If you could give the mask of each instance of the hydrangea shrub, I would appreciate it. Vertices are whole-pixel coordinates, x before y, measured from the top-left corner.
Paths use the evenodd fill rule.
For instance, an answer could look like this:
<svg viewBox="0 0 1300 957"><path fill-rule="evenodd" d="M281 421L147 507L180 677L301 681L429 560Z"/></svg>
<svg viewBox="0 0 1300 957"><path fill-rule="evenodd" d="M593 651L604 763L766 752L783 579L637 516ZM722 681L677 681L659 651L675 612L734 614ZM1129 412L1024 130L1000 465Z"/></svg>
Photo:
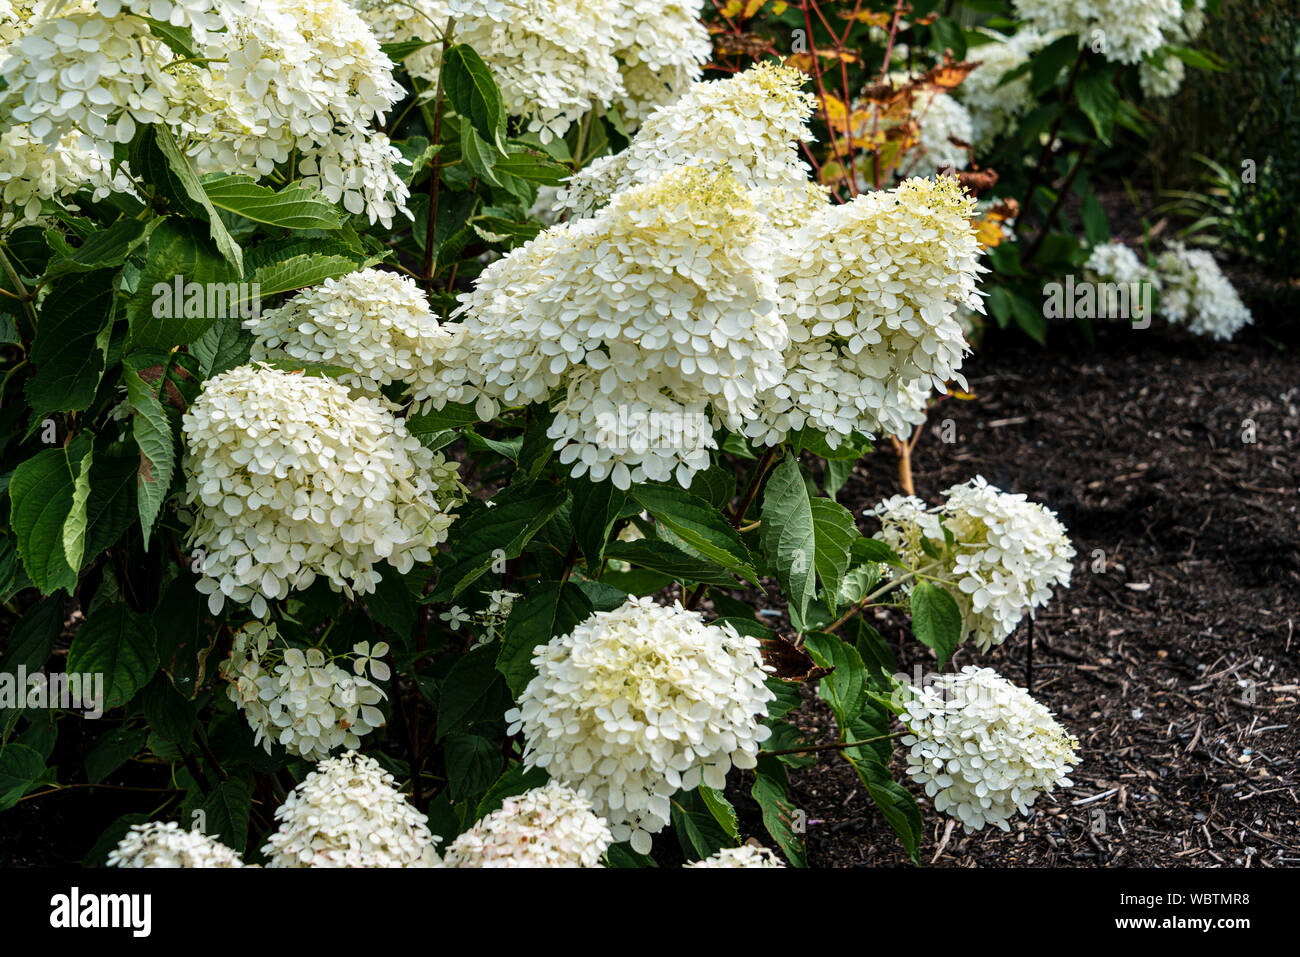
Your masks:
<svg viewBox="0 0 1300 957"><path fill-rule="evenodd" d="M642 866L673 853L703 867L804 866L804 812L790 799L789 778L813 759L849 761L910 859L918 862L925 806L974 828L1006 822L1067 781L1077 744L1042 705L987 670L946 673L919 688L899 678L891 646L862 616L870 608L898 609L941 673L962 641L987 651L1068 583L1073 549L1052 511L976 479L947 491L942 505L892 496L857 516L835 499L851 467L879 439L917 426L930 393L964 386L965 320L985 309L984 210L963 181L939 170L962 149L932 128L888 177L827 177L814 114L827 104L795 56L704 79L710 32L691 4L488 0L41 1L27 11L0 7L0 287L1 429L0 596L15 621L0 671L57 671L98 678L99 697L46 706L0 698L0 810L65 787L143 775L163 796L106 828L91 862L134 867L355 867ZM915 97L965 138L997 137L1027 117L1020 90L991 117L994 83L966 100L939 66ZM837 741L817 752L790 719L807 687L835 714ZM1188 323L1212 324L1220 299L1205 272L1180 287ZM83 761L65 761L68 724L105 716ZM888 67L900 25L849 25ZM732 800L746 791L762 809L763 833L743 833ZM860 108L893 125L902 78ZM1001 757L982 766L966 760L971 741ZM894 747L904 748L909 775L892 774ZM936 19L907 29L945 36Z"/></svg>

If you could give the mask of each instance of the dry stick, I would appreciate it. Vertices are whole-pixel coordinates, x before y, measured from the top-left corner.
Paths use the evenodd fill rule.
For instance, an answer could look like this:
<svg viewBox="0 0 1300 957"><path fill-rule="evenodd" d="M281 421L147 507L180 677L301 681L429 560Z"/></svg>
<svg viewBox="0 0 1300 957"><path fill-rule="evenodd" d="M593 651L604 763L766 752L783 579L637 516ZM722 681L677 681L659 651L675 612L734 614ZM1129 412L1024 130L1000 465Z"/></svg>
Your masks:
<svg viewBox="0 0 1300 957"><path fill-rule="evenodd" d="M33 295L24 285L5 252L0 244L0 263L18 295L13 297L21 301L31 327L30 335L21 322L15 322L15 327L19 334L25 355L30 355L32 344L32 337L36 334L38 320L33 301Z"/></svg>
<svg viewBox="0 0 1300 957"><path fill-rule="evenodd" d="M1032 694L1033 686L1033 665L1034 643L1034 620L1031 616L1028 620L1027 645L1026 670L1026 692Z"/></svg>
<svg viewBox="0 0 1300 957"><path fill-rule="evenodd" d="M851 157L845 158L841 157L839 146L835 133L835 126L831 118L816 45L813 35L813 28L811 14L811 0L803 0L802 9L804 16L811 64L820 100L821 110L830 134L830 140L835 159L840 163L846 182L850 177ZM849 107L846 102L845 109Z"/></svg>
<svg viewBox="0 0 1300 957"><path fill-rule="evenodd" d="M772 465L781 446L771 446L763 455L731 521L733 528L739 529L749 508L753 501L763 478ZM700 603L708 587L707 583L699 586L688 598L684 606L686 610L694 610Z"/></svg>
<svg viewBox="0 0 1300 957"><path fill-rule="evenodd" d="M942 838L930 863L932 865L936 863L947 846L957 820L950 817L946 823L944 832Z"/></svg>

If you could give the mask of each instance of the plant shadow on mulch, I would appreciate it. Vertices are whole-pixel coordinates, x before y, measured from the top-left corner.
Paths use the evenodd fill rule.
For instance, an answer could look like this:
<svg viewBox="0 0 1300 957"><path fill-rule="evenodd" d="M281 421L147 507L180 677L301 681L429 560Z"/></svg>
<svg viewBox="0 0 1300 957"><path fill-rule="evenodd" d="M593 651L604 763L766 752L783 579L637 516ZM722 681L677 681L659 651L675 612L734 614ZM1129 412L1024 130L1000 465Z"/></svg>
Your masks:
<svg viewBox="0 0 1300 957"><path fill-rule="evenodd" d="M979 474L1006 491L1022 492L1056 510L1078 550L1072 584L1040 611L1035 627L1033 691L1080 739L1082 763L1072 776L1074 786L1044 798L1009 831L954 832L934 866L1294 866L1300 863L1300 447L1300 365L1294 353L1250 330L1235 343L1211 343L1158 326L1142 331L1113 326L1099 331L1095 349L1061 336L1046 351L1026 342L1001 341L975 355L965 366L974 401L946 400L933 410L913 459L917 494L934 503L944 489ZM791 772L792 796L810 819L807 838L809 866L907 866L906 854L845 761L824 755L814 768ZM897 490L893 455L884 450L861 461L839 496L868 535L877 527L860 512ZM985 657L964 644L949 667L988 665L1022 686L1026 683L1026 625ZM903 619L883 614L872 622L896 645L904 672L935 667L930 651L902 635ZM811 696L792 719L820 743L837 740L830 709ZM942 839L946 819L918 793L928 828L922 859L929 863ZM763 833L755 808L743 807L742 824ZM955 427L956 442L941 442L946 419Z"/></svg>

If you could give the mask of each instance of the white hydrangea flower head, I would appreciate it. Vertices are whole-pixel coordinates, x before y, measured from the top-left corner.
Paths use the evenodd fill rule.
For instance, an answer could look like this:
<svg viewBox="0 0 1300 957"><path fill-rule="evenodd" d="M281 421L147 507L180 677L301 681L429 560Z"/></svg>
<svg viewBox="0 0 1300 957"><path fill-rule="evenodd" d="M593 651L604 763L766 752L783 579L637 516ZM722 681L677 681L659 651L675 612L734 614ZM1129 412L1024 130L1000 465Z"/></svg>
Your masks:
<svg viewBox="0 0 1300 957"><path fill-rule="evenodd" d="M926 577L946 585L962 614L962 639L972 638L982 652L1002 643L1016 628L1024 615L1047 603L1055 586L1069 586L1075 551L1054 512L1020 494L1004 493L979 476L967 483L946 489L944 505L930 510L917 498L893 496L867 512L881 520L882 530L875 536L895 550L909 569L924 569ZM942 557L933 559L921 543L925 539ZM951 546L945 542L945 529L954 537Z"/></svg>
<svg viewBox="0 0 1300 957"><path fill-rule="evenodd" d="M103 143L130 143L138 124L173 122L180 117L176 78L165 69L174 56L164 42L152 35L146 20L128 14L103 15L91 0L43 0L34 6L28 30L14 43L0 51L0 76L8 87L0 92L0 109L10 114L9 122L27 123L31 135L51 147L75 129Z"/></svg>
<svg viewBox="0 0 1300 957"><path fill-rule="evenodd" d="M602 856L614 839L606 822L593 812L591 802L581 794L555 781L546 784L505 800L501 808L489 814L455 839L446 849L443 858L444 866L458 868L599 868Z"/></svg>
<svg viewBox="0 0 1300 957"><path fill-rule="evenodd" d="M300 167L302 182L319 190L331 203L340 203L351 214L365 213L372 224L377 222L390 229L395 215L400 213L410 219L412 215L406 205L410 193L402 167L411 165L383 132L350 130L346 132L333 132L303 152Z"/></svg>
<svg viewBox="0 0 1300 957"><path fill-rule="evenodd" d="M769 849L749 843L735 847L722 848L709 857L698 861L688 863L684 866L690 868L780 868L786 866L783 860Z"/></svg>
<svg viewBox="0 0 1300 957"><path fill-rule="evenodd" d="M34 0L0 0L0 61L3 61L5 48L17 41L27 30L34 18Z"/></svg>
<svg viewBox="0 0 1300 957"><path fill-rule="evenodd" d="M728 78L695 83L674 102L651 112L625 151L592 164L571 177L559 198L573 213L584 216L630 186L653 182L670 169L693 164L728 165L740 186L772 193L769 199L758 200L765 211L808 203L810 198L809 169L798 154L799 141L813 139L807 123L815 104L814 98L801 90L807 76L793 67L767 61Z"/></svg>
<svg viewBox="0 0 1300 957"><path fill-rule="evenodd" d="M1152 281L1153 277L1152 271L1142 262L1135 251L1129 246L1120 242L1106 242L1094 246L1084 265L1085 274L1092 280L1126 283Z"/></svg>
<svg viewBox="0 0 1300 957"><path fill-rule="evenodd" d="M229 657L219 667L220 674L228 682L227 695L245 714L256 740L270 754L273 740L280 743L292 754L316 761L343 747L360 748L362 737L387 723L377 704L386 697L380 688L362 674L367 667L375 677L388 676L389 670L385 662L370 660L369 647L358 645L352 656L328 656L319 648L300 649L282 646L275 625L252 622L236 634ZM380 658L388 646L374 649Z"/></svg>
<svg viewBox="0 0 1300 957"><path fill-rule="evenodd" d="M685 488L697 471L707 468L715 423L737 430L756 413L759 394L780 384L787 338L785 325L776 313L771 247L751 198L726 169L691 166L673 170L655 182L623 191L594 218L557 225L490 265L462 301L458 345L447 348L439 375L447 387L434 401L477 402L480 417L491 418L500 407L547 401L554 390L565 390L549 432L564 464L598 482L609 476L620 489L641 482L678 480Z"/></svg>
<svg viewBox="0 0 1300 957"><path fill-rule="evenodd" d="M402 63L413 78L435 83L439 71L441 50L438 44L451 16L451 6L448 0L356 0L355 6L362 17L370 26L381 44L418 41L430 44L407 57Z"/></svg>
<svg viewBox="0 0 1300 957"><path fill-rule="evenodd" d="M672 103L701 75L703 66L713 51L708 29L699 18L699 3L676 0L624 0L620 3L616 54L621 64L625 93L617 102L627 123L636 125L656 107Z"/></svg>
<svg viewBox="0 0 1300 957"><path fill-rule="evenodd" d="M185 501L194 511L188 542L204 550L197 586L217 615L227 599L249 606L255 616L265 617L267 600L286 598L291 590L306 588L320 575L345 595L370 594L379 578L377 563L386 561L402 574L429 558L453 520L445 509L459 497L454 468L425 448L381 397L352 397L345 386L326 377L283 372L259 364L235 368L205 382L201 395L183 416Z"/></svg>
<svg viewBox="0 0 1300 957"><path fill-rule="evenodd" d="M1105 58L1115 63L1136 64L1181 33L1183 19L1182 0L1013 0L1019 17L1041 32L1060 31L1064 34L1077 34L1084 45L1097 44Z"/></svg>
<svg viewBox="0 0 1300 957"><path fill-rule="evenodd" d="M372 758L351 751L323 761L291 792L274 814L281 825L262 849L271 868L441 867L435 848L438 838L430 833L426 820L393 785L394 778Z"/></svg>
<svg viewBox="0 0 1300 957"><path fill-rule="evenodd" d="M911 179L891 190L861 194L848 204L830 205L785 243L777 262L781 311L790 335L784 382L764 393L762 414L745 425L748 436L771 445L807 425L825 434L833 447L853 432L899 434L916 422L916 392L933 388L944 393L948 380L966 386L958 371L967 346L955 314L960 303L982 313L982 299L975 282L986 269L979 264L979 244L970 220L975 204L954 178Z"/></svg>
<svg viewBox="0 0 1300 957"><path fill-rule="evenodd" d="M1131 247L1119 242L1106 242L1094 247L1084 265L1085 279L1099 286L1096 292L1096 311L1101 318L1139 319L1143 305L1144 283L1158 290L1160 284L1154 272L1145 265ZM1101 284L1123 287L1125 296L1113 296L1107 290L1100 288ZM1124 311L1119 308L1122 303L1128 303L1132 316L1111 314Z"/></svg>
<svg viewBox="0 0 1300 957"><path fill-rule="evenodd" d="M282 306L245 321L243 326L258 337L251 354L254 361L283 359L343 366L352 371L338 375L337 382L373 393L395 382L410 384L415 399L427 399L431 381L430 370L453 337L431 311L427 297L414 280L403 275L371 268L354 272L298 293Z"/></svg>
<svg viewBox="0 0 1300 957"><path fill-rule="evenodd" d="M1220 340L1229 340L1253 321L1252 315L1209 251L1186 247L1182 242L1170 242L1157 258L1155 269L1161 290L1158 311L1172 323L1185 325L1192 333Z"/></svg>
<svg viewBox="0 0 1300 957"><path fill-rule="evenodd" d="M1028 694L990 669L967 666L960 673L934 675L924 687L906 686L905 712L899 717L910 733L901 739L907 751L908 772L934 801L935 809L960 821L966 831L979 831L988 823L1010 831L1009 819L1018 813L1026 816L1040 794L1073 785L1068 776L1078 762L1079 741L1056 721L1052 713Z"/></svg>
<svg viewBox="0 0 1300 957"><path fill-rule="evenodd" d="M1035 102L1030 87L1030 77L1027 73L1004 85L999 85L1006 75L1027 63L1031 57L1057 38L1055 32L1045 35L1030 27L1024 27L1009 38L990 30L981 31L993 41L970 48L967 59L980 62L979 66L968 75L955 93L968 109L972 125L972 142L978 152L988 149L998 137L1013 130L1020 116L1032 108Z"/></svg>
<svg viewBox="0 0 1300 957"><path fill-rule="evenodd" d="M107 857L106 866L121 868L240 868L244 866L239 854L202 830L182 830L175 821L163 822L153 821L133 825Z"/></svg>
<svg viewBox="0 0 1300 957"><path fill-rule="evenodd" d="M1154 99L1166 99L1173 96L1180 90L1185 79L1186 69L1184 62L1179 58L1171 54L1163 55L1158 54L1143 61L1139 69L1139 79L1141 88L1145 96Z"/></svg>
<svg viewBox="0 0 1300 957"><path fill-rule="evenodd" d="M536 648L533 664L539 669L507 716L509 734L525 734L525 766L545 768L550 776L590 795L595 813L609 820L614 840L629 841L638 853L649 853L652 836L670 822L670 795L703 784L722 789L730 767L753 768L760 745L771 733L762 722L773 693L765 684L766 675L757 638L739 635L730 625L710 626L679 604L666 608L647 598L630 598L623 606L611 612L596 612L570 632Z"/></svg>
<svg viewBox="0 0 1300 957"><path fill-rule="evenodd" d="M970 163L970 151L952 141L956 140L969 144L974 140L973 120L965 106L946 92L935 91L919 95L915 107L920 126L919 146L913 151L915 158L905 157L901 168L911 170L911 176L933 177L942 169L966 169Z"/></svg>
<svg viewBox="0 0 1300 957"><path fill-rule="evenodd" d="M0 135L0 200L5 205L0 227L39 221L43 200L66 199L83 188L92 189L95 199L101 199L111 191L130 191L126 178L112 173L110 158L97 151L88 138L73 130L52 146L31 135L28 126L20 124L5 129Z"/></svg>

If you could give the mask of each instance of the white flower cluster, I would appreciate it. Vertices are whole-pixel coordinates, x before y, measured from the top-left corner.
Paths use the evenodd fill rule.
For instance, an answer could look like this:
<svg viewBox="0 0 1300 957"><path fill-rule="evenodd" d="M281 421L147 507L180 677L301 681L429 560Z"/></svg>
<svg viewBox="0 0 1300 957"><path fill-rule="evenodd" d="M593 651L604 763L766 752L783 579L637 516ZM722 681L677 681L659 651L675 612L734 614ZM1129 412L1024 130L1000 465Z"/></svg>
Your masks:
<svg viewBox="0 0 1300 957"><path fill-rule="evenodd" d="M138 124L166 124L201 171L245 172L264 177L299 149L306 181L352 212L389 224L396 211L404 212L408 189L397 168L406 162L384 136L370 129L403 94L372 31L344 0L133 0L43 0L35 6L27 31L4 50L0 74L8 88L0 92L0 105L9 115L4 126L27 124L31 136L51 146L76 130L93 141L95 152L110 157L114 145L131 142ZM196 57L181 59L150 29L150 18L192 30Z"/></svg>
<svg viewBox="0 0 1300 957"><path fill-rule="evenodd" d="M106 866L121 868L240 868L244 866L238 854L215 838L199 830L183 830L175 821L165 822L154 821L132 826L107 857Z"/></svg>
<svg viewBox="0 0 1300 957"><path fill-rule="evenodd" d="M893 190L868 192L843 205L829 206L786 242L776 267L780 278L780 310L789 328L790 343L783 382L764 394L764 412L745 427L750 436L771 445L807 425L825 433L832 445L855 432L905 433L917 419L916 394L933 387L943 392L949 379L965 385L958 371L967 347L956 314L959 303L983 312L977 285L979 245L969 220L975 205L954 178L910 179Z"/></svg>
<svg viewBox="0 0 1300 957"><path fill-rule="evenodd" d="M1153 275L1131 247L1121 242L1108 242L1094 246L1084 265L1085 273L1093 280L1126 283L1152 281Z"/></svg>
<svg viewBox="0 0 1300 957"><path fill-rule="evenodd" d="M183 416L185 500L195 511L188 541L204 549L197 586L216 615L227 598L249 606L255 616L264 617L268 599L286 598L291 590L308 587L319 574L348 596L371 593L380 577L375 566L384 559L401 573L431 558L431 550L444 539L452 518L445 511L459 490L454 467L427 450L380 397L351 398L346 387L326 377L287 373L256 364L233 369L205 382L202 393Z"/></svg>
<svg viewBox="0 0 1300 957"><path fill-rule="evenodd" d="M972 142L978 152L987 150L998 137L1013 130L1020 116L1033 107L1034 101L1030 86L1030 76L1026 73L1004 85L1000 85L1006 74L1018 69L1055 38L1054 34L1044 35L1026 26L1008 38L993 31L983 31L993 41L970 48L967 59L980 62L979 66L968 75L957 91L957 95L968 109L972 124Z"/></svg>
<svg viewBox="0 0 1300 957"><path fill-rule="evenodd" d="M1182 59L1170 52L1162 50L1149 55L1142 63L1139 72L1140 85L1145 95L1154 98L1167 98L1173 96L1181 87L1186 75L1186 66ZM1166 43L1185 46L1198 36L1204 26L1206 0L1194 0L1189 4L1184 2L1183 16L1179 25L1167 32Z"/></svg>
<svg viewBox="0 0 1300 957"><path fill-rule="evenodd" d="M779 385L787 330L776 313L770 250L752 201L727 170L692 166L673 170L653 183L623 191L593 218L558 225L492 264L462 301L459 345L447 348L440 373L447 387L434 401L476 401L481 418L490 418L500 406L546 401L554 389L566 390L548 434L575 476L589 474L594 482L611 476L617 488L676 477L683 486L708 464L708 450L714 443L709 416L734 431L756 415L758 394Z"/></svg>
<svg viewBox="0 0 1300 957"><path fill-rule="evenodd" d="M94 191L94 199L101 199L112 191L126 190L119 179L114 177L110 165L111 158L83 145L87 138L73 130L52 146L31 135L27 126L17 125L0 132L0 200L4 205L0 226L6 227L26 222L35 222L41 217L42 201L68 197L85 187Z"/></svg>
<svg viewBox="0 0 1300 957"><path fill-rule="evenodd" d="M227 695L244 713L255 734L255 742L271 752L272 740L281 743L291 754L319 761L341 747L359 748L363 736L386 723L383 713L375 706L386 697L381 689L363 675L368 665L374 678L387 678L390 674L387 664L380 659L388 650L381 642L372 653L367 642L358 644L350 661L355 674L351 674L336 662L349 662L349 656L327 658L322 649L279 648L276 625L252 622L236 635L230 655L220 666L220 674L228 683Z"/></svg>
<svg viewBox="0 0 1300 957"><path fill-rule="evenodd" d="M1190 249L1180 242L1170 242L1157 258L1155 269L1160 280L1159 312L1171 322L1185 325L1193 334L1210 336L1216 340L1228 340L1252 321L1252 316L1210 252L1202 249Z"/></svg>
<svg viewBox="0 0 1300 957"><path fill-rule="evenodd" d="M1108 242L1094 246L1084 265L1084 273L1088 280L1095 283L1107 283L1125 285L1131 290L1144 283L1149 283L1157 290L1160 286L1159 278L1140 259L1132 248L1120 242ZM1101 318L1137 318L1137 316L1114 316L1110 314L1121 301L1099 293L1096 298L1096 307ZM1131 295L1126 298L1134 310L1138 308L1142 300Z"/></svg>
<svg viewBox="0 0 1300 957"><path fill-rule="evenodd" d="M338 757L324 760L293 790L274 814L281 825L262 849L271 868L436 867L442 865L434 849L438 838L430 834L426 820L393 785L393 778L374 759L350 751Z"/></svg>
<svg viewBox="0 0 1300 957"><path fill-rule="evenodd" d="M970 163L970 151L952 141L957 140L970 145L974 138L973 120L966 107L944 91L921 92L913 106L920 128L918 146L902 160L901 168L914 176L929 177L944 169L966 169Z"/></svg>
<svg viewBox="0 0 1300 957"><path fill-rule="evenodd" d="M591 868L600 866L601 857L614 840L607 823L593 812L591 802L579 793L555 781L505 800L500 808L485 817L455 839L444 852L443 866L457 868Z"/></svg>
<svg viewBox="0 0 1300 957"><path fill-rule="evenodd" d="M1179 34L1183 19L1182 0L1014 0L1014 5L1020 17L1043 34L1052 31L1078 35L1082 45L1095 45L1109 61L1135 65Z"/></svg>
<svg viewBox="0 0 1300 957"><path fill-rule="evenodd" d="M1020 494L1004 493L980 477L945 490L945 503L932 510L916 497L895 495L867 512L879 518L883 529L875 536L892 547L910 570L922 570L925 577L945 583L962 613L962 639L973 638L981 652L1003 642L1015 629L1025 613L1043 605L1051 598L1053 586L1068 587L1075 551L1054 512ZM922 543L924 539L940 558L931 558ZM955 539L951 545L946 544L944 529Z"/></svg>
<svg viewBox="0 0 1300 957"><path fill-rule="evenodd" d="M538 133L543 142L565 135L570 126L595 109L620 108L625 120L634 125L656 106L673 101L699 75L712 50L708 32L698 18L698 5L678 0L411 0L358 0L361 12L383 42L440 40L450 17L454 17L453 41L471 45L491 69L508 113L528 119L528 129ZM404 61L412 77L434 82L440 69L441 45L431 44Z"/></svg>
<svg viewBox="0 0 1300 957"><path fill-rule="evenodd" d="M728 78L695 83L673 104L654 110L623 152L599 159L574 175L559 195L561 203L575 214L585 215L631 186L653 182L671 169L692 164L727 165L741 187L761 192L756 201L768 216L783 217L791 225L802 221L802 211L825 202L825 193L808 181L809 168L798 155L799 141L812 139L807 123L815 104L814 98L801 90L806 75L793 67L766 62Z"/></svg>
<svg viewBox="0 0 1300 957"><path fill-rule="evenodd" d="M254 360L288 358L292 360L340 365L351 370L338 376L338 382L373 393L395 382L407 383L416 399L428 398L433 366L453 337L432 312L425 294L411 278L391 272L365 268L298 293L284 305L244 322L244 327L259 337L251 352Z"/></svg>
<svg viewBox="0 0 1300 957"><path fill-rule="evenodd" d="M939 674L923 687L907 686L908 696L900 719L910 733L901 739L907 749L908 772L934 801L936 809L957 819L967 831L979 831L988 823L1010 831L1009 819L1018 812L1024 816L1040 794L1073 784L1067 777L1077 762L1078 740L1064 729L1044 706L990 669L967 666L958 674Z"/></svg>
<svg viewBox="0 0 1300 957"><path fill-rule="evenodd" d="M767 848L747 843L737 847L723 848L707 858L686 864L687 868L778 868L786 866L782 859Z"/></svg>
<svg viewBox="0 0 1300 957"><path fill-rule="evenodd" d="M625 93L618 100L623 119L635 126L657 107L671 103L697 80L712 52L712 43L707 29L698 16L700 3L680 0L621 0L615 54L621 63Z"/></svg>
<svg viewBox="0 0 1300 957"><path fill-rule="evenodd" d="M590 795L596 813L609 820L615 841L629 840L637 852L649 853L652 836L670 822L670 796L680 789L692 790L701 783L722 789L730 767L754 768L759 746L771 733L762 721L773 694L764 682L766 677L757 639L739 635L730 625L710 626L679 605L664 608L648 598L633 598L612 612L597 612L568 633L536 648L533 663L539 670L506 717L511 735L522 731L526 739L525 765L545 768L550 776Z"/></svg>

